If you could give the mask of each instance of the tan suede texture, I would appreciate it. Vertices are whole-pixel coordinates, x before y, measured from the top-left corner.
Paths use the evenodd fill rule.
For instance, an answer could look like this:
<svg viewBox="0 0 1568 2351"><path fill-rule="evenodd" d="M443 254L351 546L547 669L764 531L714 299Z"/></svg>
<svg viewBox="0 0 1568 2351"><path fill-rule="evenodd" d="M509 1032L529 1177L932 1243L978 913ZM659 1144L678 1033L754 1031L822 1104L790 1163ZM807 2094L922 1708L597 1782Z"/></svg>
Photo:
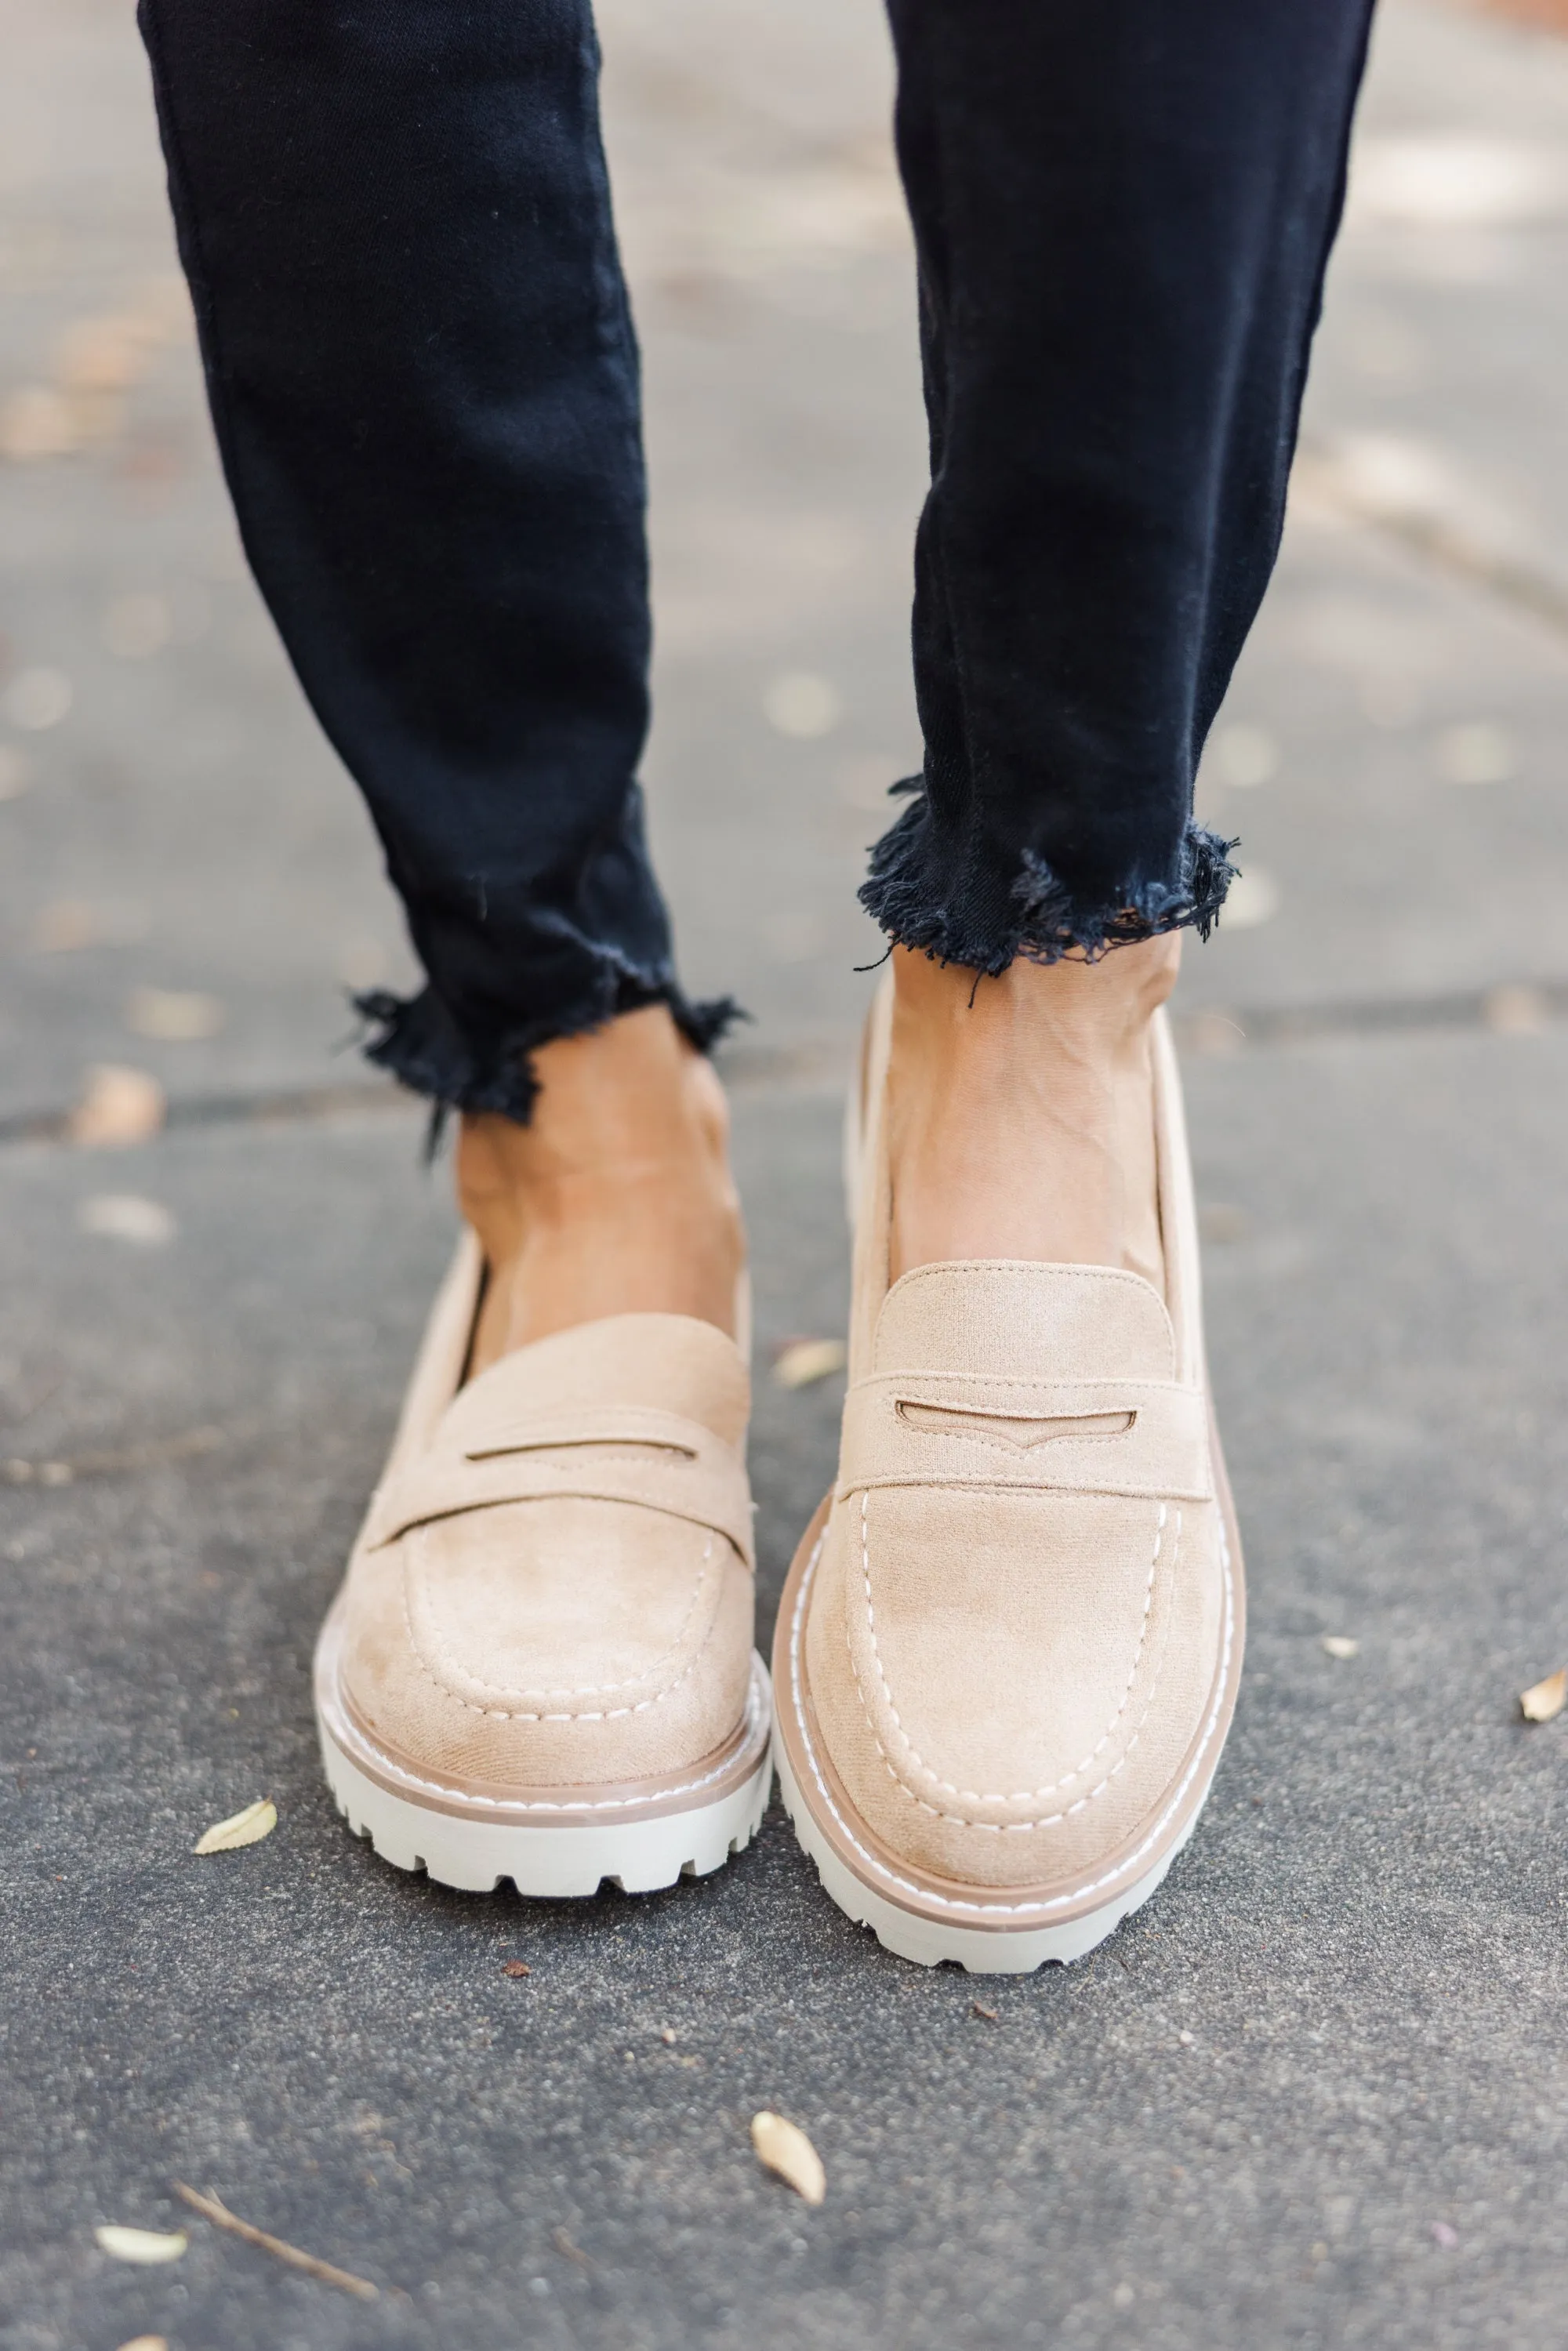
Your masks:
<svg viewBox="0 0 1568 2351"><path fill-rule="evenodd" d="M946 1881L997 1891L1086 1885L1160 1821L1212 1705L1224 1632L1223 1524L1214 1489L1197 1305L1196 1228L1174 1060L1163 1020L1155 1045L1162 1219L1170 1305L1138 1276L1111 1269L989 1261L923 1268L887 1289L888 1178L880 1113L889 1008L873 1013L859 1186L850 1374L839 1475L807 1609L805 1669L822 1748L862 1828L894 1857Z"/></svg>
<svg viewBox="0 0 1568 2351"><path fill-rule="evenodd" d="M367 1733L405 1764L506 1791L613 1784L679 1774L724 1746L741 1724L749 1682L753 1618L750 1516L742 1451L749 1404L747 1369L735 1343L711 1325L677 1315L628 1315L581 1325L502 1358L466 1386L459 1385L478 1296L478 1255L469 1238L434 1311L392 1458L349 1566L343 1692Z"/></svg>

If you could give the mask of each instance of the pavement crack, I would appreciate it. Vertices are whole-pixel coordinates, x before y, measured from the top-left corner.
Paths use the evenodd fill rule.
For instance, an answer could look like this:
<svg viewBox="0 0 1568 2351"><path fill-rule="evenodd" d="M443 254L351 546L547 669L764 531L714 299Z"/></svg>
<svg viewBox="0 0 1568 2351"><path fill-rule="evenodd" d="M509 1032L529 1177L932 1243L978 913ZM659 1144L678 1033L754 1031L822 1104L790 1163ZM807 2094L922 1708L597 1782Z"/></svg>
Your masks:
<svg viewBox="0 0 1568 2351"><path fill-rule="evenodd" d="M1172 1019L1178 1043L1188 1052L1207 1057L1318 1040L1458 1030L1505 1036L1534 1032L1568 1021L1568 980L1530 979L1465 990L1297 1005L1176 1007ZM413 1114L419 1107L414 1097L394 1086L368 1082L207 1094L170 1100L162 1126L139 1147L149 1148L169 1135L237 1126L296 1126L392 1112ZM849 1069L850 1052L822 1044L807 1048L750 1049L715 1057L731 1092L763 1095L836 1087ZM88 1153L94 1147L72 1142L69 1108L49 1107L0 1115L0 1148L34 1144Z"/></svg>

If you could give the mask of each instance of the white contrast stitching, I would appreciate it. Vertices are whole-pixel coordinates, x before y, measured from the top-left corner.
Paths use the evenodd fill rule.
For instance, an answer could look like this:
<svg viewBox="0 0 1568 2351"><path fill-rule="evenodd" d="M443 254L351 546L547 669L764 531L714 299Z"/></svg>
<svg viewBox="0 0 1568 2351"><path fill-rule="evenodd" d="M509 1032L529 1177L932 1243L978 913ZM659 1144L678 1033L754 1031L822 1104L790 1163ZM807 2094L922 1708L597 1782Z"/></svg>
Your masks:
<svg viewBox="0 0 1568 2351"><path fill-rule="evenodd" d="M409 1771L361 1734L354 1734L377 1768L413 1785L466 1805L509 1811L577 1812L622 1810L643 1804L663 1803L674 1797L700 1790L734 1769L737 1759L733 1756L698 1778L637 1795L606 1799L570 1799L559 1802L514 1797L496 1798L450 1787ZM754 1657L743 1728L754 1732L758 1722L759 1685ZM350 1749L339 1740L334 1729L332 1740L351 1765L355 1760Z"/></svg>
<svg viewBox="0 0 1568 2351"><path fill-rule="evenodd" d="M685 1614L667 1648L662 1648L644 1674L632 1674L623 1681L587 1682L575 1690L513 1690L479 1678L479 1674L468 1674L468 1679L477 1690L490 1690L497 1698L613 1698L617 1690L629 1690L643 1681L677 1650L686 1636L686 1630L703 1592L703 1572L712 1557L712 1536L710 1532L696 1567ZM448 1674L462 1671L450 1653L444 1653L434 1645L436 1663ZM423 1538L423 1525L409 1529L409 1533ZM409 1619L409 1635L414 1630Z"/></svg>
<svg viewBox="0 0 1568 2351"><path fill-rule="evenodd" d="M869 1493L864 1493L861 1511L862 1567L865 1611L873 1656L886 1708L913 1766L939 1792L965 1804L1002 1804L1037 1802L1070 1786L1091 1768L1113 1737L1132 1697L1148 1634L1155 1576L1167 1514L1166 1505L1160 1505L1135 1652L1122 1699L1106 1729L1088 1757L1057 1781L1035 1790L1005 1793L965 1791L941 1779L923 1760L901 1720L882 1660L876 1636L869 1558ZM1136 1738L1105 1781L1067 1811L1035 1822L990 1823L940 1811L909 1791L883 1749L852 1654L852 1668L871 1733L895 1783L922 1808L954 1824L988 1830L1042 1828L1054 1825L1104 1790L1131 1752ZM1172 1573L1179 1555L1182 1518L1177 1510L1173 1536Z"/></svg>
<svg viewBox="0 0 1568 2351"><path fill-rule="evenodd" d="M820 1767L805 1718L800 1678L800 1647L806 1604L826 1538L826 1527L816 1543L802 1576L790 1629L790 1692L797 1730L814 1782L831 1817L850 1846L875 1877L930 1907L981 1917L1037 1916L1077 1904L1121 1880L1157 1844L1181 1805L1204 1761L1226 1700L1235 1628L1234 1584L1223 1508L1218 1510L1218 1528L1225 1592L1224 1638L1214 1701L1191 1763L1145 1841L1109 1873L1063 1894L1019 1903L988 1903L945 1896L921 1886L885 1866L854 1834L834 1802Z"/></svg>
<svg viewBox="0 0 1568 2351"><path fill-rule="evenodd" d="M1030 1833L1057 1825L1076 1815L1108 1788L1124 1766L1141 1737L1141 1724L1117 1762L1100 1783L1061 1813L1030 1821L1009 1823L988 1823L960 1814L946 1813L918 1798L899 1776L870 1720L868 1708L868 1726L880 1757L899 1794L932 1816L949 1824L980 1833L997 1834ZM864 1695L856 1671L855 1680L864 1708Z"/></svg>
<svg viewBox="0 0 1568 2351"><path fill-rule="evenodd" d="M1099 1390L1189 1396L1198 1400L1198 1393L1173 1378L1118 1376L1051 1378L1036 1375L952 1370L926 1374L916 1370L874 1372L853 1385L860 1392L873 1386L925 1380L940 1384L944 1390L956 1383L981 1387L1015 1387L1039 1395L1042 1389L1055 1395L1074 1391ZM939 1401L911 1396L908 1401ZM1119 1405L1106 1405L1104 1410L1124 1409Z"/></svg>

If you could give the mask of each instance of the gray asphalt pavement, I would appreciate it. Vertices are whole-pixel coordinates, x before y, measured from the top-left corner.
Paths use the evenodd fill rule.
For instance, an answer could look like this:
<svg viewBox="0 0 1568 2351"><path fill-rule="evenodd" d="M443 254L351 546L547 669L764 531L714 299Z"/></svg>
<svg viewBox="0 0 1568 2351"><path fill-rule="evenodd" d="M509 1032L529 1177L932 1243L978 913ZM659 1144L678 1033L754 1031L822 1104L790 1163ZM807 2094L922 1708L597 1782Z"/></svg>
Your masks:
<svg viewBox="0 0 1568 2351"><path fill-rule="evenodd" d="M1568 1659L1568 42L1433 0L1390 0L1380 36L1281 572L1218 729L1201 806L1244 840L1248 889L1181 990L1218 1395L1251 1571L1249 1670L1207 1821L1155 1902L1082 1967L988 1984L893 1961L825 1903L779 1815L720 1878L650 1899L543 1906L459 1896L387 1870L335 1821L314 1761L306 1670L453 1231L444 1172L419 1165L420 1114L340 1055L343 987L408 968L365 823L303 708L237 559L202 413L133 28L108 0L0 1L0 1806L3 1810L0 2347L107 2351L151 2334L184 2351L402 2346L1105 2346L1152 2351L1490 2351L1559 2339L1565 2283L1568 1721L1524 1727L1516 1693ZM844 1296L836 1100L875 952L852 895L882 787L913 755L903 608L921 458L908 257L885 151L885 44L872 1L608 0L612 161L647 356L661 640L653 806L694 987L734 987L758 1016L729 1059L758 1280L757 1483L766 1612L832 1465L839 1383L784 1392L767 1372L779 1342L836 1331ZM58 1123L95 1063L131 1065L167 1089L169 1126L136 1148L73 1149ZM176 2179L382 2289L360 2302L185 2214ZM766 2105L810 2130L830 2175L816 2212L755 2167L746 2125ZM191 2226L191 2251L156 2270L110 2260L92 2230ZM266 1844L197 1860L198 1832L264 1793L280 1813Z"/></svg>

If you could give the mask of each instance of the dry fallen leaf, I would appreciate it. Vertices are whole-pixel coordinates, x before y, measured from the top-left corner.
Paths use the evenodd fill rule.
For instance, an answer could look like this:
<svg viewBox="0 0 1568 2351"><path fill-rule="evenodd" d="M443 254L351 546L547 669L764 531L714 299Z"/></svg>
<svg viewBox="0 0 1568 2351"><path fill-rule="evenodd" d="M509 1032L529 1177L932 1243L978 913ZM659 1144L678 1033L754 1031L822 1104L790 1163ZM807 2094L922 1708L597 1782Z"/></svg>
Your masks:
<svg viewBox="0 0 1568 2351"><path fill-rule="evenodd" d="M131 2339L119 2347L119 2351L168 2351L167 2338L160 2335L144 2335Z"/></svg>
<svg viewBox="0 0 1568 2351"><path fill-rule="evenodd" d="M135 2264L152 2265L172 2262L183 2256L189 2245L185 2231L158 2232L115 2225L95 2227L94 2236L101 2250L114 2258Z"/></svg>
<svg viewBox="0 0 1568 2351"><path fill-rule="evenodd" d="M772 679L763 695L763 712L777 732L797 739L814 739L831 732L841 716L841 702L838 691L828 679L809 672L789 672Z"/></svg>
<svg viewBox="0 0 1568 2351"><path fill-rule="evenodd" d="M1249 863L1245 872L1239 871L1225 904L1226 917L1233 928L1249 928L1261 925L1271 920L1279 910L1281 901L1281 888L1270 874Z"/></svg>
<svg viewBox="0 0 1568 2351"><path fill-rule="evenodd" d="M129 593L112 602L104 616L103 633L108 649L119 657L128 659L149 658L168 643L172 633L173 617L167 599L155 591L144 590Z"/></svg>
<svg viewBox="0 0 1568 2351"><path fill-rule="evenodd" d="M1435 747L1437 770L1445 781L1463 785L1491 785L1509 781L1516 771L1517 753L1508 730L1490 722L1469 722L1448 728L1438 737Z"/></svg>
<svg viewBox="0 0 1568 2351"><path fill-rule="evenodd" d="M1342 1635L1324 1635L1321 1646L1329 1656L1343 1661L1354 1658L1358 1655L1360 1644L1356 1639Z"/></svg>
<svg viewBox="0 0 1568 2351"><path fill-rule="evenodd" d="M50 902L38 910L27 940L32 952L50 954L73 952L99 943L101 925L98 911L86 902L75 898Z"/></svg>
<svg viewBox="0 0 1568 2351"><path fill-rule="evenodd" d="M847 1349L841 1340L799 1340L784 1347L773 1366L774 1382L787 1389L798 1389L829 1377L844 1367Z"/></svg>
<svg viewBox="0 0 1568 2351"><path fill-rule="evenodd" d="M57 358L56 379L69 391L91 392L121 392L145 374L159 334L156 323L133 312L85 318L74 322L62 337Z"/></svg>
<svg viewBox="0 0 1568 2351"><path fill-rule="evenodd" d="M278 1820L276 1806L270 1799L261 1799L250 1804L235 1815L214 1824L205 1831L192 1850L197 1855L242 1848L258 1842L272 1833Z"/></svg>
<svg viewBox="0 0 1568 2351"><path fill-rule="evenodd" d="M68 402L51 386L25 385L13 393L0 411L0 455L15 463L26 463L68 455L78 445L78 436Z"/></svg>
<svg viewBox="0 0 1568 2351"><path fill-rule="evenodd" d="M1209 740L1205 759L1214 767L1218 781L1233 789L1252 789L1272 780L1281 764L1280 744L1270 734L1255 725L1235 724L1218 729Z"/></svg>
<svg viewBox="0 0 1568 2351"><path fill-rule="evenodd" d="M971 2001L971 2012L976 2018L993 2023L998 2021L998 2012L996 2009L984 2004L977 2000Z"/></svg>
<svg viewBox="0 0 1568 2351"><path fill-rule="evenodd" d="M1496 1034L1526 1035L1540 1033L1551 1025L1551 1007L1542 990L1527 985L1508 985L1492 989L1483 1000L1482 1016L1486 1026Z"/></svg>
<svg viewBox="0 0 1568 2351"><path fill-rule="evenodd" d="M809 2205L821 2205L825 2198L826 2181L823 2165L810 2139L796 2125L765 2109L754 2115L750 2126L753 2147L760 2162L786 2181Z"/></svg>
<svg viewBox="0 0 1568 2351"><path fill-rule="evenodd" d="M128 1145L146 1140L163 1126L167 1099L157 1081L144 1071L119 1065L98 1065L87 1071L84 1092L67 1122L67 1139L79 1146L98 1148Z"/></svg>
<svg viewBox="0 0 1568 2351"><path fill-rule="evenodd" d="M30 732L45 732L60 723L69 711L75 694L68 675L49 665L27 667L16 674L5 690L4 704L5 713L15 726Z"/></svg>
<svg viewBox="0 0 1568 2351"><path fill-rule="evenodd" d="M1521 1712L1527 1721L1540 1723L1554 1719L1568 1703L1568 1667L1564 1667L1526 1690L1520 1698Z"/></svg>
<svg viewBox="0 0 1568 2351"><path fill-rule="evenodd" d="M162 1041L181 1042L204 1040L216 1034L224 1025L226 1011L217 998L205 993L144 987L133 990L125 1010L126 1025L136 1034Z"/></svg>
<svg viewBox="0 0 1568 2351"><path fill-rule="evenodd" d="M68 1462L54 1461L33 1462L24 1458L11 1458L0 1463L0 1479L8 1484L20 1485L35 1480L47 1487L57 1487L71 1483L75 1474L74 1466Z"/></svg>
<svg viewBox="0 0 1568 2351"><path fill-rule="evenodd" d="M140 1247L164 1247L174 1238L177 1228L174 1218L162 1204L137 1195L96 1195L79 1204L78 1220L81 1230L96 1236L126 1241Z"/></svg>
<svg viewBox="0 0 1568 2351"><path fill-rule="evenodd" d="M504 1976L515 1979L526 1978L531 1974L531 1968L528 1963L514 1959L505 1963L501 1970Z"/></svg>

